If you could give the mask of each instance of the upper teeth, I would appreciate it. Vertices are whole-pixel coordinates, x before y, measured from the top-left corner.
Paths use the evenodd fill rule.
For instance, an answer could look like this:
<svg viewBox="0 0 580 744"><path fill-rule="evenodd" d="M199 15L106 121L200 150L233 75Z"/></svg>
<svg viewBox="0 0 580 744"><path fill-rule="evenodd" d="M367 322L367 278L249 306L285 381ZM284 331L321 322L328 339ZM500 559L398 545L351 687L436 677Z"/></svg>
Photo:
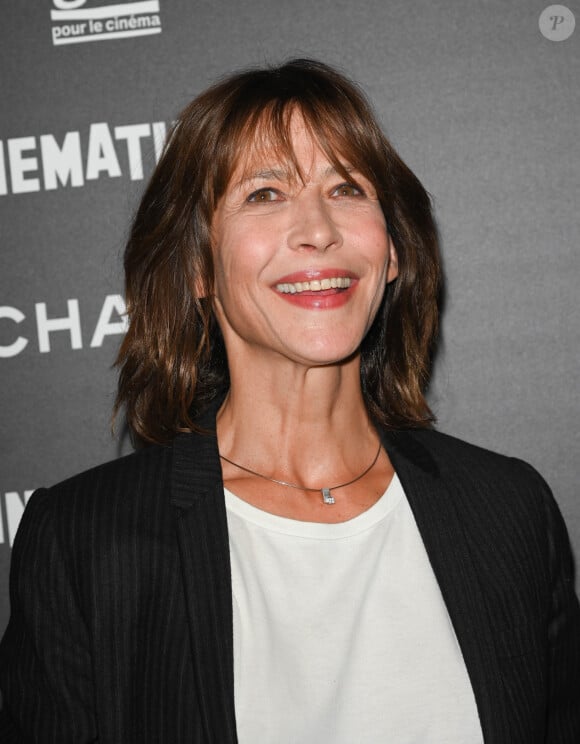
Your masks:
<svg viewBox="0 0 580 744"><path fill-rule="evenodd" d="M281 283L276 285L276 290L283 293L299 293L305 291L317 291L338 288L347 288L351 286L351 278L347 277L335 277L318 280L313 280L304 282L286 283Z"/></svg>

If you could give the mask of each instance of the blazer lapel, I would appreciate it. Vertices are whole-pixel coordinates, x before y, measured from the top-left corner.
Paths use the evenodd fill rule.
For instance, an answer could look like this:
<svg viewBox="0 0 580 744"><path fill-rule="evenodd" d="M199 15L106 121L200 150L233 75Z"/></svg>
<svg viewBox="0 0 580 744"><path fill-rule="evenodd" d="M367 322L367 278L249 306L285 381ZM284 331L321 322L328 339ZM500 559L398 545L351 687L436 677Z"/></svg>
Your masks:
<svg viewBox="0 0 580 744"><path fill-rule="evenodd" d="M406 493L449 613L466 665L476 700L485 744L502 744L510 738L505 728L509 713L505 708L502 685L488 613L477 572L456 504L461 500L462 494L449 492L430 453L409 431L384 432L384 445Z"/></svg>
<svg viewBox="0 0 580 744"><path fill-rule="evenodd" d="M178 542L181 558L183 580L199 705L206 742L210 744L237 744L234 703L233 660L233 629L230 563L226 513L220 462L215 434L194 434L178 435L174 442L171 501L176 510ZM215 411L212 405L212 410L198 423L205 428L215 430Z"/></svg>

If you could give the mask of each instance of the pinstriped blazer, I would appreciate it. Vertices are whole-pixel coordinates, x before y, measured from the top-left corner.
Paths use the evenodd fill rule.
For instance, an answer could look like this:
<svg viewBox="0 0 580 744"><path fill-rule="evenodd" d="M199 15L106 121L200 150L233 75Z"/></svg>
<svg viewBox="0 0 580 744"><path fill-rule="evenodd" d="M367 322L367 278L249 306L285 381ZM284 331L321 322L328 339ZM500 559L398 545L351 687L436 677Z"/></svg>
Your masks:
<svg viewBox="0 0 580 744"><path fill-rule="evenodd" d="M210 434L183 434L169 447L153 446L36 493L28 504L14 545L11 578L12 617L0 648L0 682L5 704L0 742L135 744L233 744L236 740L233 676L232 599L226 515L216 437ZM529 465L475 447L433 431L381 432L382 440L406 492L452 620L472 684L486 744L578 744L580 740L580 610L573 590L572 563L565 527L547 486ZM215 405L198 423L215 428Z"/></svg>

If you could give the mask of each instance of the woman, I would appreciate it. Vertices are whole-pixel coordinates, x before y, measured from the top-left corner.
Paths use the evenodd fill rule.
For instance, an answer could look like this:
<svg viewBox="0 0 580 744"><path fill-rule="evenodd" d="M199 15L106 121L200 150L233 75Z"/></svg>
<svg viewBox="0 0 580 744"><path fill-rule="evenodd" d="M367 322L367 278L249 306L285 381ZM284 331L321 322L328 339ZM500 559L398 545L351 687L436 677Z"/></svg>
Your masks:
<svg viewBox="0 0 580 744"><path fill-rule="evenodd" d="M90 471L32 497L13 550L11 622L2 644L0 678L12 740L42 742L236 742L370 742L523 743L580 741L580 612L573 588L569 547L560 515L544 482L529 466L436 433L423 392L436 328L440 262L428 196L385 139L359 89L335 71L314 61L296 60L277 68L246 72L230 77L199 96L180 116L136 217L124 260L130 328L121 348L117 410L124 408L131 431L145 447L128 457Z"/></svg>

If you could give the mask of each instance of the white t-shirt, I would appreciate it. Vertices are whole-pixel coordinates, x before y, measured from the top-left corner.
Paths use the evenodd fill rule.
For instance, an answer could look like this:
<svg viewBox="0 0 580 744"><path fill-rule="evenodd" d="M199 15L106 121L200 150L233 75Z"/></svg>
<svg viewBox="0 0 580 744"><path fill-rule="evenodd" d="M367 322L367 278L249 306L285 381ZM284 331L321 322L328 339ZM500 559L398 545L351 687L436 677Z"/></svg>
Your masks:
<svg viewBox="0 0 580 744"><path fill-rule="evenodd" d="M369 510L350 520L335 524L310 523L279 517L253 507L226 490L233 591L235 704L239 744L479 744L483 741L474 696L456 637L419 533L399 479L396 475L383 496Z"/></svg>

